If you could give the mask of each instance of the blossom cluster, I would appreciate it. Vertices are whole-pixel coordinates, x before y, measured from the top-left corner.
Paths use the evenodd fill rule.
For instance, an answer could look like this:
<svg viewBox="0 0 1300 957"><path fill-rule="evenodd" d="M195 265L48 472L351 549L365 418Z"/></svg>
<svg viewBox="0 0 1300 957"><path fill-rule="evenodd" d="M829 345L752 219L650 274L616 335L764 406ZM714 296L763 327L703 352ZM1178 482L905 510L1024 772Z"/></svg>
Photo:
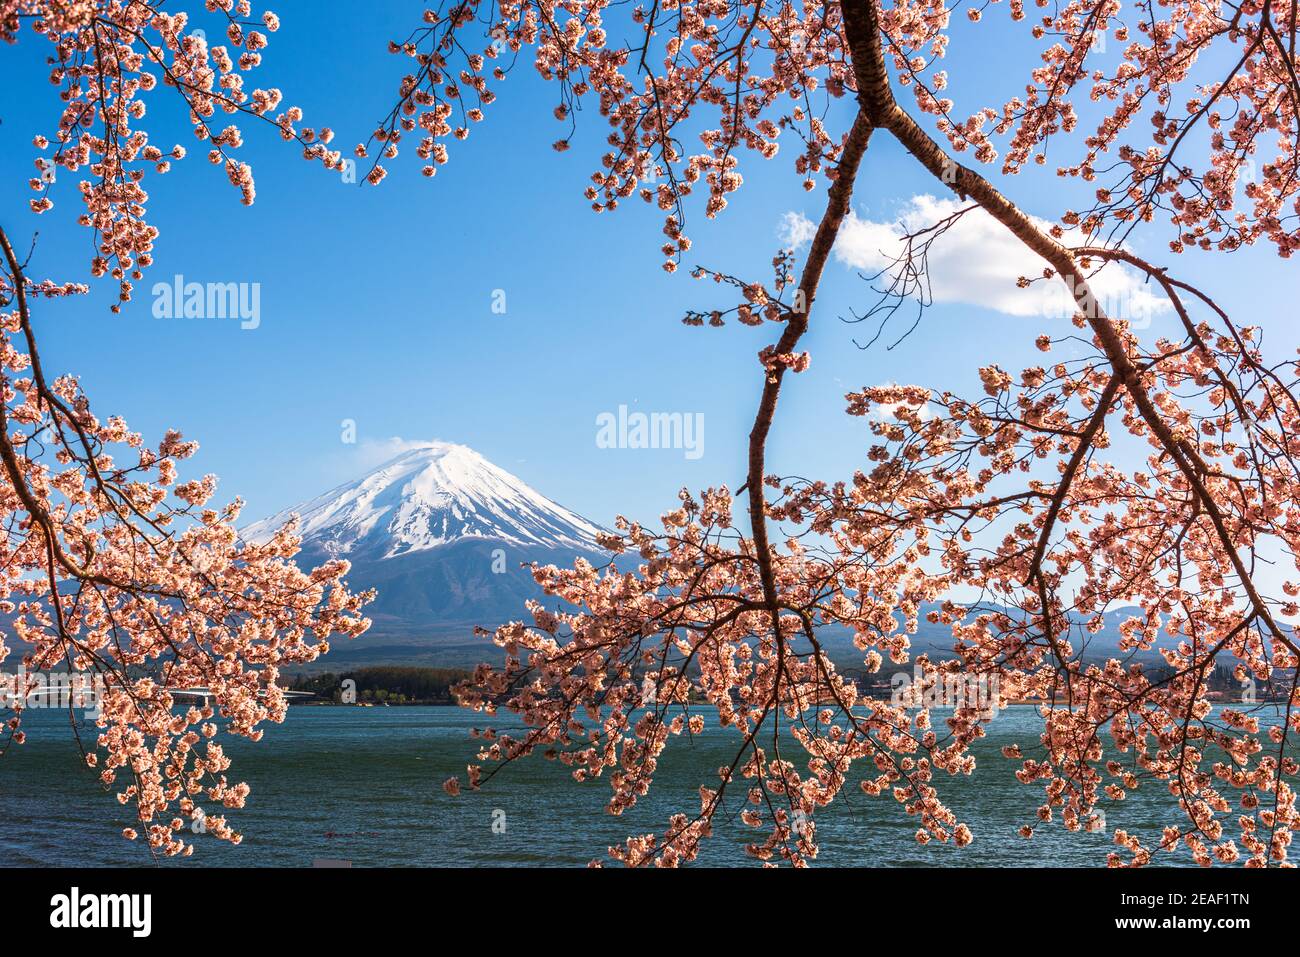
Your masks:
<svg viewBox="0 0 1300 957"><path fill-rule="evenodd" d="M160 86L176 97L210 163L220 166L246 206L253 203L256 193L251 166L237 157L244 140L239 127L226 118L250 118L272 126L283 140L300 144L304 158L330 169L342 169L342 153L328 148L334 131L302 126L303 110L286 104L279 88L247 88L246 77L260 65L269 34L279 30L279 17L268 11L256 16L248 0L207 0L205 7L216 19L198 26L185 11L169 12L159 0L0 0L0 41L16 43L24 27L51 43L49 82L56 87L63 107L53 130L34 137L36 175L30 179L32 209L41 214L53 208L57 176L84 174L77 186L84 206L78 222L94 231L95 252L90 269L95 276L110 276L120 285L115 311L132 298L133 288L151 262L158 229L147 222L148 194L144 185L148 173L162 174L188 154L184 144L157 145L142 124ZM220 32L223 43L209 43L207 31Z"/></svg>

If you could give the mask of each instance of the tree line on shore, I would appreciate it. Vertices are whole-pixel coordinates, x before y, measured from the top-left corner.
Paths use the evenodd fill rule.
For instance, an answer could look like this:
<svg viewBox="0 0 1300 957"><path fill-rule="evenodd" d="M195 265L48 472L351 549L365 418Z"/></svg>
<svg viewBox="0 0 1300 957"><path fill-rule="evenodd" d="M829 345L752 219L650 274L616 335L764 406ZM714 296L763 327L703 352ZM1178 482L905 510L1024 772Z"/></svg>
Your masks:
<svg viewBox="0 0 1300 957"><path fill-rule="evenodd" d="M470 672L463 669L403 666L371 666L340 673L300 674L292 677L288 690L306 692L317 696L317 700L336 703L409 704L454 704L451 691L456 684L470 677Z"/></svg>

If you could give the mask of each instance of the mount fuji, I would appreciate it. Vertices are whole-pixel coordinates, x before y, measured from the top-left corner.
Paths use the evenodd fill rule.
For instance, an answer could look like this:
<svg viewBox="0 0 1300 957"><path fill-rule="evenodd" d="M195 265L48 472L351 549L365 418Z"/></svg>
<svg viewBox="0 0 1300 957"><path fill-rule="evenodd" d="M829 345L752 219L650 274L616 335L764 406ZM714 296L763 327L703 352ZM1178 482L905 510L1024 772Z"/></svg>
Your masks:
<svg viewBox="0 0 1300 957"><path fill-rule="evenodd" d="M544 596L521 562L568 564L580 555L602 563L609 557L595 541L601 526L550 500L466 446L435 442L404 452L364 476L240 530L243 539L262 542L296 513L303 545L297 561L305 568L333 558L345 558L353 564L347 579L353 589L377 588L378 597L366 610L374 625L361 641L332 651L329 661L400 660L442 664L464 664L479 660L487 648L473 633L474 626L493 627L511 620L527 619L526 600Z"/></svg>

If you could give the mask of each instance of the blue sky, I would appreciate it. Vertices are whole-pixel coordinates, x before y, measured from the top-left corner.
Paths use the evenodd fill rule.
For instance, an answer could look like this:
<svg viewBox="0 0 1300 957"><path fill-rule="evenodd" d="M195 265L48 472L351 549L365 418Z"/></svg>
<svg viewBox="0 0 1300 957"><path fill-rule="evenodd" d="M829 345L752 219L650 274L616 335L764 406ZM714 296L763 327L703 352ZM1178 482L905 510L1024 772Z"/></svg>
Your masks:
<svg viewBox="0 0 1300 957"><path fill-rule="evenodd" d="M269 129L242 122L258 188L256 205L244 208L220 170L207 164L168 90L152 96L146 125L157 145L184 144L191 154L167 175L149 177L151 219L162 230L153 267L121 317L109 314L115 283L95 282L91 295L40 306L35 320L47 371L78 373L99 415L119 414L152 439L174 426L202 444L191 469L221 475L222 498L243 495L252 521L365 471L391 437L464 442L559 502L605 524L619 511L646 520L673 506L677 488L740 483L760 375L755 353L775 337L775 328L688 329L679 322L685 309L730 306L711 285L660 270L661 216L636 200L612 214L594 214L580 194L601 153L606 126L592 108L580 115L572 150L558 155L549 145L568 130L550 116L557 92L524 64L498 89L499 99L433 180L422 179L412 155L398 160L379 189L348 184L301 159ZM972 387L977 366L993 359L1010 369L1034 363L1036 333L1065 330L1065 322L1010 315L967 302L939 303L897 350L855 348L865 330L836 320L874 301L857 270L837 259L829 268L805 344L813 354L812 370L787 381L768 457L773 471L834 479L863 464L867 424L842 415L844 391L891 380ZM364 17L321 16L321 3L274 3L283 24L255 77L304 108L308 125L331 125L344 148L363 138L388 108L406 61L386 54L385 43L417 23L420 4L374 3ZM74 222L81 205L71 176L56 184L54 210L38 218L27 209L33 134L51 131L60 107L45 66L46 42L30 33L6 50L0 106L0 173L7 184L0 219L20 249L39 231L31 275L79 281L88 276L91 236ZM787 212L818 218L825 192L803 193L788 151L769 162L743 155L745 185L719 220L706 221L697 207L688 226L695 244L686 261L766 281ZM1290 313L1300 288L1292 268L1262 247L1228 256L1184 255L1172 263L1236 315L1265 325L1272 356L1293 356L1300 334ZM980 28L957 27L947 65L960 112L1015 94L1034 62L1023 32L996 9ZM261 324L252 331L224 321L153 318L149 288L178 274L192 281L261 283ZM622 405L646 411L704 413L704 455L689 460L681 450L599 449L596 416ZM855 196L855 214L864 222L890 222L936 185L896 144L881 135L871 145ZM1000 183L1029 212L1049 218L1082 202L1076 184L1036 170ZM1166 263L1167 230L1156 225L1134 248ZM832 126L844 130L850 106L840 102L831 111ZM358 444L340 441L344 419L357 422ZM491 311L495 289L506 293L506 314ZM1156 315L1150 335L1172 330L1169 317Z"/></svg>

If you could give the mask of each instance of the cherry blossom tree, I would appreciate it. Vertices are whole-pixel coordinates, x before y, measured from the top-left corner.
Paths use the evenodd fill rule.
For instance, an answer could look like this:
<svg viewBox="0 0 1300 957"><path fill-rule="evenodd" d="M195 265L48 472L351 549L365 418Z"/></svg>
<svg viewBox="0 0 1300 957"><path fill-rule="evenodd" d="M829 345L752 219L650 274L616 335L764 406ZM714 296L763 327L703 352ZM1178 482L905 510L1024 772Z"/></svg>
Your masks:
<svg viewBox="0 0 1300 957"><path fill-rule="evenodd" d="M536 579L570 608L497 629L505 664L481 667L461 695L467 706L522 717L524 732L490 730L467 781L476 788L507 763L538 751L571 766L576 780L608 776L616 815L646 794L668 741L716 720L736 733L736 756L660 834L634 835L610 854L629 865L692 861L730 790L757 834L747 851L763 861L803 864L817 856L815 813L847 786L890 796L918 821L917 840L969 843L973 833L941 800L942 777L974 772L970 745L984 734L977 709L960 705L936 728L930 712L866 699L835 668L820 637L829 628L851 628L868 670L904 661L922 609L954 631L951 660L917 659L931 681L952 673L998 676L1002 694L1042 702L1042 758L1007 749L1023 783L1041 786L1044 799L1022 835L1056 818L1075 832L1142 782L1169 790L1173 812L1156 848L1120 830L1109 864L1139 864L1185 845L1198 862L1285 863L1295 821L1296 637L1284 620L1297 613L1295 581L1265 595L1258 568L1276 558L1293 567L1297 551L1295 362L1268 363L1255 329L1238 325L1208 296L1127 250L1123 241L1138 224L1169 223L1171 255L1191 246L1225 252L1263 240L1287 257L1297 240L1295 5L1075 0L1026 24L1045 49L1021 97L962 119L943 95L952 6L933 1L651 3L607 33L609 2L445 4L391 50L412 60L392 112L357 154L374 157L373 183L411 135L427 176L448 159L445 139L466 137L518 56L530 49L536 71L560 89L555 116L572 127L579 102L595 102L611 130L586 198L602 212L635 195L665 211L665 269L686 254L685 208L698 188L709 218L725 209L745 148L768 159L794 137L795 171L811 190L819 173L829 180L826 207L800 267L781 252L770 284L695 269L742 301L686 315L688 325L775 324L775 341L759 354L762 373L744 486L687 494L656 530L621 518L606 546L639 559L638 567L536 568ZM919 385L868 388L848 395L847 413L874 419L862 469L840 482L772 477L764 460L783 385L811 361L801 348L825 267L874 135L894 137L942 187L993 218L1044 262L1044 275L1021 280L1065 282L1090 354L1010 374L992 363L979 370L987 395L973 400ZM1059 174L1102 183L1089 210L1061 210L1058 224L1044 229L958 154L1010 174L1045 161L1048 142L1079 156ZM1151 278L1176 313L1182 333L1145 345L1122 316L1107 315L1089 282L1119 262ZM1208 703L1208 676L1224 662L1242 679L1281 683L1286 704L1279 723ZM1086 642L1110 606L1133 602L1142 609L1123 626L1122 656L1090 662ZM892 293L923 289L927 237L911 236ZM1107 460L1117 430L1149 447L1136 469ZM1078 99L1105 105L1092 133L1079 135ZM1167 665L1156 673L1130 653L1155 649ZM1037 338L1044 353L1076 332L1069 327ZM1108 61L1097 52L1105 35L1125 45ZM1023 3L1009 3L1013 23L1027 19ZM1262 177L1245 176L1263 150Z"/></svg>
<svg viewBox="0 0 1300 957"><path fill-rule="evenodd" d="M0 635L0 661L22 661L7 695L4 749L23 743L22 714L32 703L66 706L85 761L135 818L124 836L145 839L154 854L192 854L185 830L198 822L212 838L240 842L225 813L244 804L249 787L229 778L221 734L260 740L265 721L282 722L287 702L278 682L282 667L309 662L328 650L331 636L357 637L369 626L361 611L370 594L352 594L343 583L349 564L338 560L304 572L291 561L299 546L291 524L263 544L243 543L234 530L243 502L213 505L216 476L180 481L180 465L198 446L173 430L152 446L117 416L98 417L73 376L46 377L37 347L35 308L40 301L85 292L86 285L32 279L6 233L0 229L0 450L4 476L0 483L0 611L13 638ZM197 138L210 144L209 155L251 204L254 192L250 170L233 153L243 142L236 126L217 127L218 114L242 114L271 122L282 137L301 143L305 157L332 166L341 160L324 148L331 134L299 128L300 110L281 107L279 90L244 90L244 74L256 66L276 17L268 13L254 27L246 4L208 4L225 15L227 46L208 47L201 34L187 30L187 16L140 2L5 0L0 5L0 37L12 44L25 26L51 43L51 76L65 106L53 131L36 136L35 212L51 210L51 170L83 174L81 222L95 233L92 273L116 278L122 303L149 262L157 231L145 222L145 171L164 172L184 148L159 149L134 124L145 115L145 95L162 83L187 107ZM61 702L39 697L36 675L60 671L76 677L78 693ZM96 737L83 739L76 709L94 704Z"/></svg>
<svg viewBox="0 0 1300 957"><path fill-rule="evenodd" d="M263 721L283 721L287 701L278 683L281 667L310 662L328 650L330 636L357 637L369 626L361 611L370 594L350 594L343 582L349 564L336 560L304 573L291 560L299 547L290 524L264 544L243 543L234 530L243 502L214 507L215 475L179 482L179 466L198 446L173 430L152 448L119 417L98 418L72 376L46 379L33 334L32 301L75 293L76 287L28 279L6 235L0 232L5 269L0 272L0 388L0 457L3 463L0 607L22 648L20 671L9 696L4 749L23 742L22 715L40 674L60 670L90 681L90 697L34 703L65 706L86 762L135 814L152 850L169 855L194 851L181 837L190 819L201 820L207 835L239 843L222 811L243 806L249 787L224 775L230 764L217 737L219 731L260 741ZM94 705L98 737L82 741L75 709ZM0 660L8 659L14 648L0 636Z"/></svg>

